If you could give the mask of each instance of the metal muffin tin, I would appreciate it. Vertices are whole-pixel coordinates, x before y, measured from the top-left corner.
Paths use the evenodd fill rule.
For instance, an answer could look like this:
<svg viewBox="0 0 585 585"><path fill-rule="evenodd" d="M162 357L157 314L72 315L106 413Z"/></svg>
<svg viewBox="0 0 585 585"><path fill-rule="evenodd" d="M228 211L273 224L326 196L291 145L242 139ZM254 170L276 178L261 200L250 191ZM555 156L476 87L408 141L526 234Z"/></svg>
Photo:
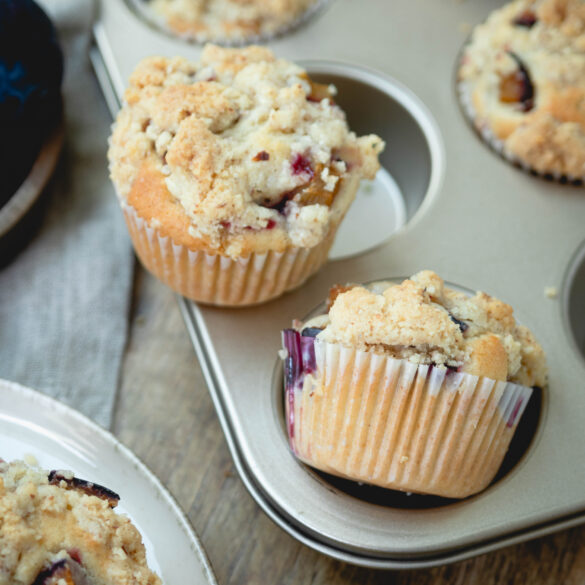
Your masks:
<svg viewBox="0 0 585 585"><path fill-rule="evenodd" d="M324 12L292 32L268 43L279 56L303 62L315 78L335 83L352 127L359 133L376 132L388 142L381 162L397 182L405 199L407 222L383 243L358 254L349 240L342 258L330 262L303 287L265 305L244 309L211 308L178 299L238 471L253 497L274 521L305 544L339 559L366 566L384 568L414 568L448 563L585 522L585 308L585 191L581 188L548 182L512 167L481 142L466 121L457 103L455 87L456 61L471 25L480 22L502 2L479 0L436 2L429 0L368 0L333 0ZM424 268L432 268L455 286L487 291L513 305L517 319L530 327L545 349L550 367L550 387L532 403L502 471L487 491L462 501L407 495L335 479L316 472L296 461L288 447L282 415L282 371L277 357L281 330L319 305L332 284L404 277ZM96 30L92 58L112 111L116 111L128 76L140 59L150 54L181 55L197 60L201 47L165 35L142 21L123 0L104 0ZM370 220L353 228L367 232L378 223L375 212ZM559 290L555 299L544 293L547 286Z"/></svg>

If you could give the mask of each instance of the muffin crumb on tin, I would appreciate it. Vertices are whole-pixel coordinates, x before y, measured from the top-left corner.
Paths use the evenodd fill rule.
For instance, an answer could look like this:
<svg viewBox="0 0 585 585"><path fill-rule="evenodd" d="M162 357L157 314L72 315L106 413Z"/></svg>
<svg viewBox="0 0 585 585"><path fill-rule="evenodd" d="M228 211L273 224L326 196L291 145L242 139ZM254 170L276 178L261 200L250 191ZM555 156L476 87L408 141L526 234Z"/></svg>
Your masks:
<svg viewBox="0 0 585 585"><path fill-rule="evenodd" d="M486 142L512 162L540 175L561 180L580 182L585 178L585 4L580 0L515 0L492 13L484 23L477 26L464 50L458 74L458 84L461 101L467 114Z"/></svg>
<svg viewBox="0 0 585 585"><path fill-rule="evenodd" d="M270 37L294 25L309 10L316 4L318 0L149 0L148 9L161 19L165 26L174 34L201 42L242 42L246 40Z"/></svg>

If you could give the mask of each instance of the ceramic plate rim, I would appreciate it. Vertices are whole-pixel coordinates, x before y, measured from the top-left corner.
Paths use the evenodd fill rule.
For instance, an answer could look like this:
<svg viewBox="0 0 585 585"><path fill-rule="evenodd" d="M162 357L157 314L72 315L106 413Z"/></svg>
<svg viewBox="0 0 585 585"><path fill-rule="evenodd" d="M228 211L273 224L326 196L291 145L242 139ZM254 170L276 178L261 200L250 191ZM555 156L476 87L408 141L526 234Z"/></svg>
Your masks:
<svg viewBox="0 0 585 585"><path fill-rule="evenodd" d="M13 416L13 421L39 426L51 432L51 436L65 449L75 452L67 442L76 436L78 430L63 424L63 430L57 434L42 422L47 419L47 410L43 406L62 415L66 419L72 420L80 424L83 430L89 431L92 436L98 438L110 447L119 457L121 462L128 462L130 471L136 474L137 479L147 482L152 489L153 500L157 500L170 513L169 522L175 522L179 530L183 533L199 567L205 583L211 585L217 585L209 560L189 520L173 496L151 470L128 448L111 433L75 409L55 399L33 389L11 381L0 378L0 436L2 435L3 417ZM41 407L31 409L32 414L30 418L25 419L18 413L18 409L27 405ZM161 578L165 581L164 561L161 565ZM165 555L161 555L156 558L161 561ZM41 446L38 451L44 451ZM148 533L142 535L149 537ZM76 456L82 457L81 453Z"/></svg>

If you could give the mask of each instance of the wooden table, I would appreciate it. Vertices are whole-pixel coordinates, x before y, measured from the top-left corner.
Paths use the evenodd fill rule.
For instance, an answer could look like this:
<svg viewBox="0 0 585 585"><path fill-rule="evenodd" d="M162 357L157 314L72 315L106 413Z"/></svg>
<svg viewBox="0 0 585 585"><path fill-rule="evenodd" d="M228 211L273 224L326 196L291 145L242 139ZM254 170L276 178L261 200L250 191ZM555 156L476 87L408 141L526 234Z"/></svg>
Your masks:
<svg viewBox="0 0 585 585"><path fill-rule="evenodd" d="M139 267L136 275L129 341L123 365L120 396L117 404L113 429L115 434L150 467L170 490L187 513L206 550L220 585L235 584L256 585L320 584L475 585L562 585L580 585L585 583L585 527L570 530L452 565L426 570L394 571L369 570L342 563L322 555L297 542L269 519L254 502L237 475L176 301L174 294Z"/></svg>

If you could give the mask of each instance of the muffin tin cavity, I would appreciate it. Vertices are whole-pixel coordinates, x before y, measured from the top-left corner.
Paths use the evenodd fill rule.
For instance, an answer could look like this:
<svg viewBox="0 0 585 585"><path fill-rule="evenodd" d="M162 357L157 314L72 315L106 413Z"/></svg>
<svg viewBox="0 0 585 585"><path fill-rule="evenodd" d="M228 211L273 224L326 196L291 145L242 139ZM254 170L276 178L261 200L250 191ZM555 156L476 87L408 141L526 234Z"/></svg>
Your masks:
<svg viewBox="0 0 585 585"><path fill-rule="evenodd" d="M577 251L570 265L565 282L564 295L564 311L565 323L579 353L585 360L585 247L585 242L583 242Z"/></svg>
<svg viewBox="0 0 585 585"><path fill-rule="evenodd" d="M366 69L345 64L329 62L303 62L313 81L335 85L337 89L336 101L346 113L349 127L359 135L377 133L387 144L380 158L381 168L374 181L363 181L355 200L339 230L330 257L335 259L361 253L382 243L414 217L418 210L436 194L443 173L444 161L442 142L436 123L422 102L409 90L396 81Z"/></svg>
<svg viewBox="0 0 585 585"><path fill-rule="evenodd" d="M380 487L328 474L296 460L299 467L315 481L328 491L340 497L346 497L389 509L402 510L429 510L435 508L440 508L465 502L472 502L495 489L502 480L519 468L529 455L541 429L546 410L545 393L541 388L535 386L502 462L493 480L484 491L464 499L454 499L432 495L409 493ZM287 427L285 400L285 386L283 360L279 358L273 369L271 394L273 415L278 422L278 427L282 434L283 441L288 445L289 441ZM325 303L321 303L301 320L305 321L325 312ZM585 293L585 243L581 254L582 286ZM449 283L445 283L450 287L471 296L472 291ZM404 279L389 278L387 280L399 283ZM584 328L582 339L585 342L585 318L582 322ZM294 457L289 446L290 456Z"/></svg>

